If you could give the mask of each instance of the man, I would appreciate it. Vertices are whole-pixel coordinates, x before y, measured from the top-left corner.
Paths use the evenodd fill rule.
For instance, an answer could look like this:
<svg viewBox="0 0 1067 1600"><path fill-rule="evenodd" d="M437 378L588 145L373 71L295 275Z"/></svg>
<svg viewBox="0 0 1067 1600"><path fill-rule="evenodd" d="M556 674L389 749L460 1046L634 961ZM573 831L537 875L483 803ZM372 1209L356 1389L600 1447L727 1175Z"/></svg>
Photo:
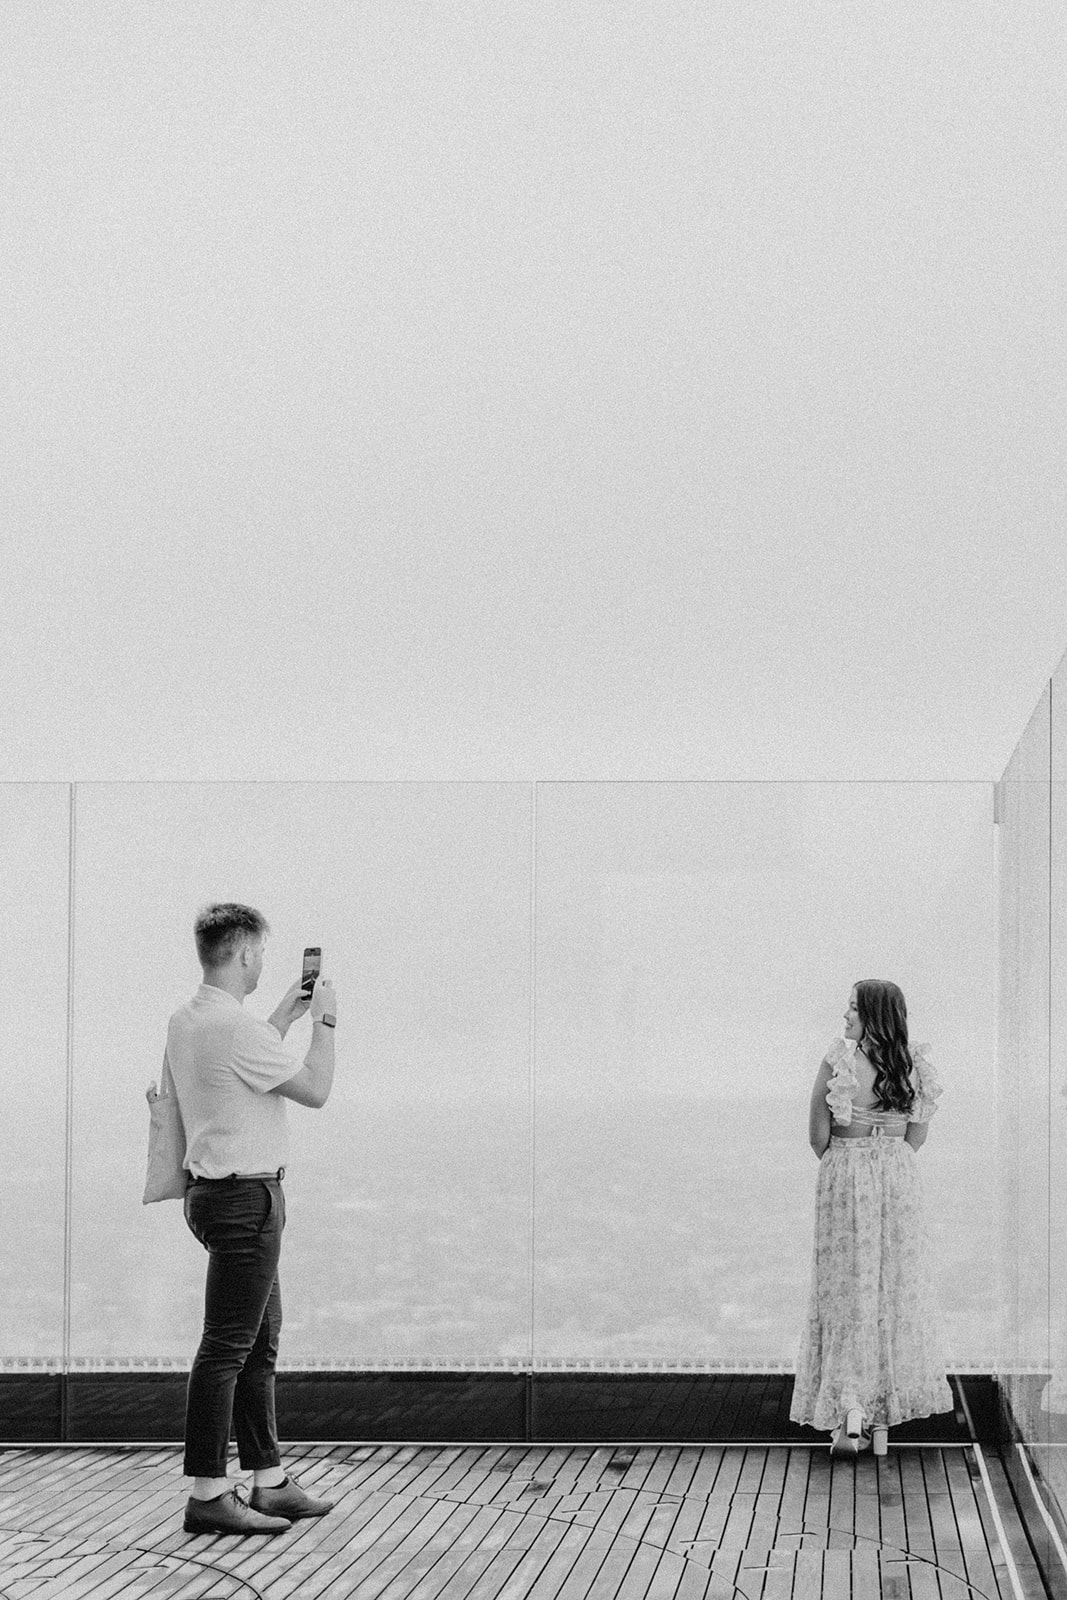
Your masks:
<svg viewBox="0 0 1067 1600"><path fill-rule="evenodd" d="M269 928L262 914L247 905L224 903L207 906L196 919L195 939L204 979L198 991L169 1021L167 1053L186 1134L189 1183L184 1202L187 1224L209 1253L203 1334L190 1375L187 1397L184 1473L195 1480L183 1520L186 1532L257 1534L284 1532L295 1518L324 1515L333 1505L308 1496L282 1469L275 1424L274 1379L282 1315L278 1271L285 1208L282 1182L287 1156L286 1100L321 1109L333 1084L336 1002L331 981L319 977L309 998L297 980L266 1022L243 1010L243 1000L257 988ZM311 1009L312 1040L302 1065L281 1046L291 1024ZM235 1431L241 1468L253 1473L253 1489L246 1503L226 1475L231 1423Z"/></svg>

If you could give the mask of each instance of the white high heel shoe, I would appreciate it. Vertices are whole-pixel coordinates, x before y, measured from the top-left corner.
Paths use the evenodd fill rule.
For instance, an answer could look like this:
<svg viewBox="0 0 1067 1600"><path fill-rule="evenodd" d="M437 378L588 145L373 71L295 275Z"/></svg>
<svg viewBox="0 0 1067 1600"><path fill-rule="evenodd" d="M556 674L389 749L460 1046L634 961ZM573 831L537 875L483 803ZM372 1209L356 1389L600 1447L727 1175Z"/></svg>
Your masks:
<svg viewBox="0 0 1067 1600"><path fill-rule="evenodd" d="M872 1451L874 1456L887 1456L888 1426L883 1424L875 1424L872 1428Z"/></svg>
<svg viewBox="0 0 1067 1600"><path fill-rule="evenodd" d="M838 1456L856 1456L871 1444L870 1436L864 1429L864 1414L861 1408L855 1407L849 1409L844 1419L832 1435L831 1454Z"/></svg>

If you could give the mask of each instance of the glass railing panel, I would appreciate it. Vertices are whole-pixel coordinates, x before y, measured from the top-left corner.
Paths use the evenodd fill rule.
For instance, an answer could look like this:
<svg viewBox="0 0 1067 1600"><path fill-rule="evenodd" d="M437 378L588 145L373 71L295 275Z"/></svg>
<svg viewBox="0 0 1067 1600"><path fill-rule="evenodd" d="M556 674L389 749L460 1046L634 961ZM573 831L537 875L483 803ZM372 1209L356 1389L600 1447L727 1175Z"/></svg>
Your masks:
<svg viewBox="0 0 1067 1600"><path fill-rule="evenodd" d="M1000 1017L999 1078L1001 1133L999 1168L1003 1200L1001 1391L1024 1451L1023 1471L1047 1467L1050 1407L1057 1403L1050 1380L1050 956L1051 695L1047 688L1001 780L999 792L998 873L1000 884Z"/></svg>
<svg viewBox="0 0 1067 1600"><path fill-rule="evenodd" d="M141 1207L146 1135L145 1084L158 1073L169 1014L195 990L200 978L191 935L195 913L209 899L237 899L258 905L273 926L261 986L245 1003L265 1017L298 973L304 944L319 944L339 994L338 1065L333 1096L321 1112L288 1106L293 1152L286 1181L288 1220L282 1271L285 1311L282 1362L330 1366L525 1364L529 1342L529 1115L531 789L519 784L232 785L82 785L78 794L77 1109L74 1144L73 1351L81 1362L188 1361L198 1339L205 1260L174 1201ZM310 1027L302 1021L286 1041L299 1055Z"/></svg>
<svg viewBox="0 0 1067 1600"><path fill-rule="evenodd" d="M0 1180L0 1368L61 1367L64 1349L64 1250L67 1042L69 788L65 785L9 784L0 787L0 965L7 974L7 1003L0 1017L0 1054L3 1060L5 1146Z"/></svg>
<svg viewBox="0 0 1067 1600"><path fill-rule="evenodd" d="M1067 657L1053 678L1051 689L1051 763L1050 982L1049 1185L1050 1212L1049 1245L1050 1381L1043 1399L1050 1446L1043 1463L1044 1473L1058 1507L1060 1532L1067 1526ZM1058 1569L1067 1577L1063 1560L1057 1560Z"/></svg>
<svg viewBox="0 0 1067 1600"><path fill-rule="evenodd" d="M703 1365L731 1368L791 1366L808 1292L816 1164L807 1143L807 1105L818 1061L842 1025L850 987L859 977L884 976L900 983L908 1000L914 1039L930 1039L947 1087L942 1108L922 1154L953 1367L991 1367L997 1286L989 1271L989 1241L996 1236L996 1192L988 1181L995 1136L993 907L991 861L992 788L985 784L539 784L537 810L535 1357L539 1364Z"/></svg>

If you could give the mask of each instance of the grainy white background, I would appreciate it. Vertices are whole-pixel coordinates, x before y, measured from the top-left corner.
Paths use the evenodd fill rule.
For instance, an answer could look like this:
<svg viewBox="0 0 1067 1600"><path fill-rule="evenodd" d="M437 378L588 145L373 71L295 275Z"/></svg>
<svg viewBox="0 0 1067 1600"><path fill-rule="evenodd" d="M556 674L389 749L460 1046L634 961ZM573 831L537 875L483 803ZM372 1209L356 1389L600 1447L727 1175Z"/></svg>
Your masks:
<svg viewBox="0 0 1067 1600"><path fill-rule="evenodd" d="M1053 1L841 4L841 0L376 0L257 4L248 0L10 0L0 63L4 220L0 638L6 659L0 778L997 778L1067 638L1067 542L1064 538L1064 10Z"/></svg>

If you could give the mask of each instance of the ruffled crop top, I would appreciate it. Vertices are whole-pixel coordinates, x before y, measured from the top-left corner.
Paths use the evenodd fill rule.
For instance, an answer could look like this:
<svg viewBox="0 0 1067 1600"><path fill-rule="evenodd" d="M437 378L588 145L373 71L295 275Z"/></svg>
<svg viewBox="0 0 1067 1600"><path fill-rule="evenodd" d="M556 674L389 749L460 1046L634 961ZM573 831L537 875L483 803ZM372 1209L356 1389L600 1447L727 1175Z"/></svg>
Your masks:
<svg viewBox="0 0 1067 1600"><path fill-rule="evenodd" d="M857 1041L838 1038L832 1042L825 1058L831 1068L826 1098L834 1122L840 1125L849 1125L853 1120L874 1125L890 1122L928 1122L937 1110L936 1101L943 1091L943 1087L930 1061L928 1044L908 1044L916 1070L915 1099L909 1114L852 1106L852 1095L859 1085L853 1061Z"/></svg>

